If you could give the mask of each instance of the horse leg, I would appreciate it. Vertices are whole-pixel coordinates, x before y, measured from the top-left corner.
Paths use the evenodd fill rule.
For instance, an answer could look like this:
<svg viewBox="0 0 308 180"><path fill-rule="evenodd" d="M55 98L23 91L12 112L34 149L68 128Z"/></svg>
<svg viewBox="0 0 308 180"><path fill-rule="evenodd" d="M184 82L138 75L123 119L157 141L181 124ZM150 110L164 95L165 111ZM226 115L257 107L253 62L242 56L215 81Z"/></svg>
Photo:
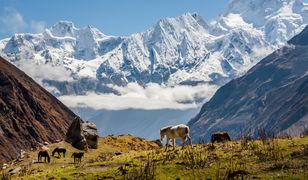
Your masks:
<svg viewBox="0 0 308 180"><path fill-rule="evenodd" d="M185 143L187 140L187 136L184 136L182 139L182 150L184 148L185 144Z"/></svg>
<svg viewBox="0 0 308 180"><path fill-rule="evenodd" d="M187 137L189 141L190 145L191 147L192 145L192 141L190 136L188 135Z"/></svg>
<svg viewBox="0 0 308 180"><path fill-rule="evenodd" d="M175 138L171 140L173 140L173 151L175 148Z"/></svg>
<svg viewBox="0 0 308 180"><path fill-rule="evenodd" d="M167 150L169 143L170 140L167 136L167 139L165 151L167 151Z"/></svg>
<svg viewBox="0 0 308 180"><path fill-rule="evenodd" d="M63 156L65 159L65 152L63 152Z"/></svg>

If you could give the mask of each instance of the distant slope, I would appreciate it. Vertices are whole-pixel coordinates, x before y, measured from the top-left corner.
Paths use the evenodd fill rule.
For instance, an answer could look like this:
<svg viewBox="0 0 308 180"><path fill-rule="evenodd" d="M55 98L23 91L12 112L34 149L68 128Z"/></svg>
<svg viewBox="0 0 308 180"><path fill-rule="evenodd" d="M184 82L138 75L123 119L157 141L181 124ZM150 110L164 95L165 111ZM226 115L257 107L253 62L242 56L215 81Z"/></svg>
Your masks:
<svg viewBox="0 0 308 180"><path fill-rule="evenodd" d="M308 125L308 50L308 26L301 33L289 41L289 45L278 50L262 60L242 77L231 81L217 91L210 101L203 105L199 114L188 123L191 128L191 132L194 139L203 138L208 139L211 133L215 131L228 130L235 139L241 131L251 130L255 135L257 127L263 128L267 131L276 133L283 132L287 132L293 135L299 135Z"/></svg>
<svg viewBox="0 0 308 180"><path fill-rule="evenodd" d="M43 143L44 141L53 142L58 139L62 140L70 123L74 119L75 114L59 101L25 74L0 56L0 162L15 158L21 149L28 150L37 146L38 142Z"/></svg>

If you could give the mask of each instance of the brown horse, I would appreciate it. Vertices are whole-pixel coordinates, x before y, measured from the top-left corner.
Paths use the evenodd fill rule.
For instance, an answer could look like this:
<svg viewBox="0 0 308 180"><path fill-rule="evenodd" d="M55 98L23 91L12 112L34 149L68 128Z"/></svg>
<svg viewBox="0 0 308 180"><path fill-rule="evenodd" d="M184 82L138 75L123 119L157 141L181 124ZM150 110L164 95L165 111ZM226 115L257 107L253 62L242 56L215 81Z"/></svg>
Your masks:
<svg viewBox="0 0 308 180"><path fill-rule="evenodd" d="M231 139L228 133L226 132L214 132L216 133L212 133L211 140L212 143L217 142L231 141Z"/></svg>
<svg viewBox="0 0 308 180"><path fill-rule="evenodd" d="M79 153L75 152L74 152L71 157L75 158L74 159L74 163L81 163L81 160L84 155L84 152L77 152Z"/></svg>
<svg viewBox="0 0 308 180"><path fill-rule="evenodd" d="M44 161L45 163L47 159L48 164L50 161L50 157L47 151L40 151L38 154L38 162L41 162L42 157L44 157Z"/></svg>
<svg viewBox="0 0 308 180"><path fill-rule="evenodd" d="M62 147L57 147L53 150L52 155L53 156L54 156L56 152L58 155L58 157L62 157L61 156L60 152L61 153L63 154L63 157L65 157L66 149Z"/></svg>

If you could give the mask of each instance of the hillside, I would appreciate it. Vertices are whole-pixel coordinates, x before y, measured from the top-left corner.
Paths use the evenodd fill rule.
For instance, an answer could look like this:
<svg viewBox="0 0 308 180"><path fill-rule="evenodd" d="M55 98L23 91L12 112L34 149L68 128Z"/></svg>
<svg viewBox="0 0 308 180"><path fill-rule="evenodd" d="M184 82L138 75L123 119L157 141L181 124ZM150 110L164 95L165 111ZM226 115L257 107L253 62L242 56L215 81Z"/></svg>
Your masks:
<svg viewBox="0 0 308 180"><path fill-rule="evenodd" d="M0 56L0 162L11 160L17 157L21 150L29 150L38 146L38 143L49 142L54 142L57 140L62 140L70 123L76 115L53 96L39 85L31 78L4 59Z"/></svg>
<svg viewBox="0 0 308 180"><path fill-rule="evenodd" d="M4 171L4 176L8 176L8 172L14 170L19 169L19 171L10 177L13 179L201 179L225 179L234 177L252 179L293 178L304 179L308 177L307 169L308 153L308 138L280 139L267 139L252 141L244 140L224 143L208 144L200 144L182 149L178 147L174 150L170 149L166 152L164 148L160 148L154 143L145 141L145 140L128 135L122 136L109 136L100 138L98 149L93 149L88 151L80 164L74 164L72 158L70 157L72 153L78 151L66 143L62 142L48 146L51 152L54 147L61 146L66 148L68 152L65 158L56 158L52 157L50 163L37 163L37 151L29 152L24 161L11 166Z"/></svg>
<svg viewBox="0 0 308 180"><path fill-rule="evenodd" d="M307 128L308 118L307 114L308 110L308 54L307 50L308 46L308 26L302 32L289 41L288 45L276 51L262 60L255 66L248 71L245 75L226 84L217 91L210 101L204 104L197 116L188 123L191 129L192 135L195 140L202 138L208 139L213 131L229 131L234 139L244 132L250 132L253 136L257 134L258 129L263 129L274 134L283 133L287 133L293 136L298 136Z"/></svg>

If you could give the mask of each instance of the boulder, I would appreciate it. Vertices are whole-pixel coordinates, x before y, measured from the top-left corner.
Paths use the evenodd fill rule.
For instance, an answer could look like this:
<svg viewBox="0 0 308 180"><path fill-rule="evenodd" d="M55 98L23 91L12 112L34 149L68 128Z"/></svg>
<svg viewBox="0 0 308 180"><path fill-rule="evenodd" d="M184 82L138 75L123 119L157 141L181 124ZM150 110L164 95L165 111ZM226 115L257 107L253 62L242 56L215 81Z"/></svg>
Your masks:
<svg viewBox="0 0 308 180"><path fill-rule="evenodd" d="M72 144L72 146L78 149L82 150L86 150L89 148L97 148L98 140L98 134L97 129L95 124L87 121L88 122L84 122L78 117L76 117L73 121L68 130L66 136L66 140L67 142Z"/></svg>
<svg viewBox="0 0 308 180"><path fill-rule="evenodd" d="M93 123L88 121L83 123L82 124L82 128L88 147L93 149L97 149L98 143L98 131L96 125Z"/></svg>

